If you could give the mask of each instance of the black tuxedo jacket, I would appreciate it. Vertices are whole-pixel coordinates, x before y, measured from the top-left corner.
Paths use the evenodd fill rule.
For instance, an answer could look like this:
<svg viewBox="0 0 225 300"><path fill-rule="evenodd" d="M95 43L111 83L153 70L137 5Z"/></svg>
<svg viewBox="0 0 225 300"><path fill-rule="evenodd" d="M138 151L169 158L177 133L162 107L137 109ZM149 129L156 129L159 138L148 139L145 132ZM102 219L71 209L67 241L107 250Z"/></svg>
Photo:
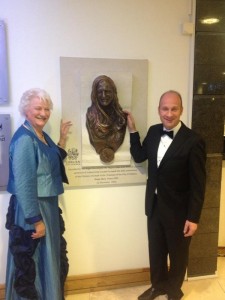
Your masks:
<svg viewBox="0 0 225 300"><path fill-rule="evenodd" d="M157 152L161 136L162 124L158 124L150 127L142 145L140 141L140 137L138 132L130 134L131 149L131 154L135 162L139 163L148 160L148 176L146 188L145 211L147 216L151 216L154 209L156 199L154 195L157 188L158 208L163 218L169 222L174 219L188 220L195 223L199 221L204 199L206 175L205 167L206 157L204 141L192 130L187 127L182 123L181 127L172 142L160 163L159 168L157 165Z"/></svg>

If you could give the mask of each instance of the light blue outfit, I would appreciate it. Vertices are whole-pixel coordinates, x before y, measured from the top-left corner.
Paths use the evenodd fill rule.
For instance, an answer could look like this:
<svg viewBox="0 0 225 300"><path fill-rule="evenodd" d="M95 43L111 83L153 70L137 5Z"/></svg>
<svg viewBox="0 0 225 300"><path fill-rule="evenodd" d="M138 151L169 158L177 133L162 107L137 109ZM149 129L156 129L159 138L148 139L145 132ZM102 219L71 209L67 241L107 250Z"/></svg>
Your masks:
<svg viewBox="0 0 225 300"><path fill-rule="evenodd" d="M65 180L65 171L63 168L62 158L59 149L56 145L46 133L44 133L48 146L39 140L29 122L27 121L15 132L10 145L9 155L10 159L9 164L10 169L9 173L8 192L12 194L13 201L12 205L13 219L10 232L6 279L6 300L32 299L45 300L63 300L63 286L62 277L64 281L68 272L68 265L67 258L65 258L64 271L66 274L62 275L63 264L61 260L62 238L65 241L61 235L64 230L63 222L58 205L58 195L63 194L63 178ZM14 233L21 230L27 234L30 245L35 241L34 253L32 257L34 265L34 288L30 287L24 289L23 284L25 287L28 281L20 279L20 270L16 271L19 288L17 293L15 287L15 258L12 254L12 248L17 253L18 247L13 248L11 244L13 240L17 244ZM29 230L34 231L34 223L43 219L46 227L46 236L36 241L31 239ZM67 253L64 246L64 254ZM24 262L25 268L28 263ZM19 265L21 259L19 255ZM28 270L28 279L30 270ZM34 294L33 290L36 290Z"/></svg>

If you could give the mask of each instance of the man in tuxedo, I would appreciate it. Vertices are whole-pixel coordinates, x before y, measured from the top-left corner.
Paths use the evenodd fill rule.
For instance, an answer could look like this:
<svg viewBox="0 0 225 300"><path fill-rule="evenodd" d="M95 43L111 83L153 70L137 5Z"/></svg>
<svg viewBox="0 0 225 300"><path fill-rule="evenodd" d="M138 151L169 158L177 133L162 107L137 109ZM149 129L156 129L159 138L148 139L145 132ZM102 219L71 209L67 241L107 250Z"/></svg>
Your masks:
<svg viewBox="0 0 225 300"><path fill-rule="evenodd" d="M134 118L130 112L126 111L127 115L127 124L130 134L131 154L135 162L140 163L148 159L148 176L146 188L145 208L145 212L147 216L151 281L151 287L137 298L140 300L150 300L157 299L159 295L163 295L160 299L178 300L182 298L183 294L181 289L187 268L189 247L191 238L197 229L204 199L206 175L205 164L206 160L205 145L204 141L195 132L184 125L180 118L183 112L182 99L181 95L176 91L171 90L164 93L160 98L158 110L159 116L162 123L151 126L148 131L143 143L140 142L140 137L135 125ZM169 268L168 265L168 256L169 258Z"/></svg>

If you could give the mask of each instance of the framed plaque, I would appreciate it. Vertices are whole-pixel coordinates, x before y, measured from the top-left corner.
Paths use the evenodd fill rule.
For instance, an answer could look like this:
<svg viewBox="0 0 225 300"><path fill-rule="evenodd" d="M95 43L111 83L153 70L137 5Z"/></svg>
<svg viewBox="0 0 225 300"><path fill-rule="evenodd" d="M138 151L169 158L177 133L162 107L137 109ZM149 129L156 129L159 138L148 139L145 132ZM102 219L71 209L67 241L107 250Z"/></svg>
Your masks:
<svg viewBox="0 0 225 300"><path fill-rule="evenodd" d="M8 114L0 114L0 190L6 190L7 182L8 182L9 170L8 165L9 167L9 146L11 138L11 126L10 115Z"/></svg>
<svg viewBox="0 0 225 300"><path fill-rule="evenodd" d="M8 103L9 99L8 79L8 69L7 56L7 52L6 33L5 26L4 22L0 20L0 104Z"/></svg>

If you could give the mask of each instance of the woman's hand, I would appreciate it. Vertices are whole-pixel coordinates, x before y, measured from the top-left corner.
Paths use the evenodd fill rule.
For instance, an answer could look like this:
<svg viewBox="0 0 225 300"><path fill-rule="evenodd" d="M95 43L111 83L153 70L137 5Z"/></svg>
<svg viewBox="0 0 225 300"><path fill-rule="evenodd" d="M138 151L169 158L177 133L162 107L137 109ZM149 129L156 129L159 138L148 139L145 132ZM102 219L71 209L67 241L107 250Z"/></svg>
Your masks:
<svg viewBox="0 0 225 300"><path fill-rule="evenodd" d="M31 234L32 239L36 239L41 238L45 236L46 228L45 230L45 225L43 221L41 221L34 223L35 231L32 235Z"/></svg>
<svg viewBox="0 0 225 300"><path fill-rule="evenodd" d="M65 148L67 136L70 128L72 124L72 122L70 121L65 121L65 123L62 119L60 125L60 138L58 144L61 148Z"/></svg>

